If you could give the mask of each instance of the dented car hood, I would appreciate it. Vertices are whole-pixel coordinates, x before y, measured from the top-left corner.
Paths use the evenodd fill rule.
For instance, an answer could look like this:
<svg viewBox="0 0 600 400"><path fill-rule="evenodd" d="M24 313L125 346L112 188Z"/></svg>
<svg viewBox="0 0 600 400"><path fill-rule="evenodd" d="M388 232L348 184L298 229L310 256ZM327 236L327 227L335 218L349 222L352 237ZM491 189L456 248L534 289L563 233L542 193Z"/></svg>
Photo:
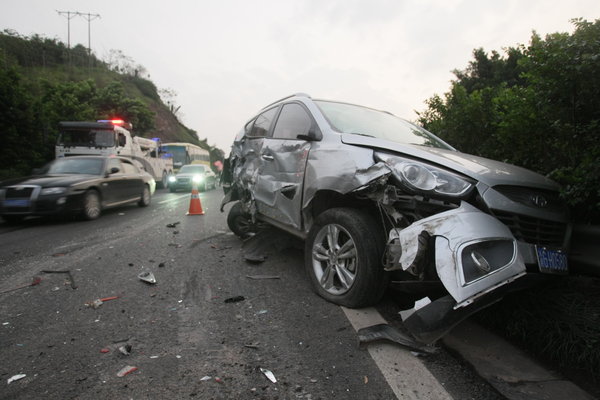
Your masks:
<svg viewBox="0 0 600 400"><path fill-rule="evenodd" d="M516 185L533 187L550 190L558 190L558 185L542 175L521 167L456 151L417 145L404 144L371 137L343 133L341 137L342 142L348 144L381 149L388 152L395 152L431 162L463 174L489 186L504 185Z"/></svg>

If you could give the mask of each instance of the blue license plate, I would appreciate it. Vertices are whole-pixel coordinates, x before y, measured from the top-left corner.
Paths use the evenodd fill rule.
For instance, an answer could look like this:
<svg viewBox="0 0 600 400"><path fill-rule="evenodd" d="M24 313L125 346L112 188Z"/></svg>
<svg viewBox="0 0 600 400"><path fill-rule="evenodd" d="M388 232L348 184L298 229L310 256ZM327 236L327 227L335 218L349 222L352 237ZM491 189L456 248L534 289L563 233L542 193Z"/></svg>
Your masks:
<svg viewBox="0 0 600 400"><path fill-rule="evenodd" d="M30 200L28 199L5 199L4 202L4 206L7 207L29 207L30 205Z"/></svg>
<svg viewBox="0 0 600 400"><path fill-rule="evenodd" d="M568 274L568 266L567 255L561 251L554 250L536 246L536 250L539 268L541 273L564 274Z"/></svg>

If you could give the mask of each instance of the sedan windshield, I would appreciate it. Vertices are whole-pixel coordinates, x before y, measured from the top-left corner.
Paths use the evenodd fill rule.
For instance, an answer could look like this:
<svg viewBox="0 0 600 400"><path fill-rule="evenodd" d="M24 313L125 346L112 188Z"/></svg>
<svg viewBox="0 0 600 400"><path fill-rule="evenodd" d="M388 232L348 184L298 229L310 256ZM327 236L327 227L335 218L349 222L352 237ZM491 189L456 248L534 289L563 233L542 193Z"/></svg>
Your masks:
<svg viewBox="0 0 600 400"><path fill-rule="evenodd" d="M179 172L182 173L192 174L197 173L203 173L206 171L204 166L202 165L186 165L181 168Z"/></svg>
<svg viewBox="0 0 600 400"><path fill-rule="evenodd" d="M49 174L80 174L101 175L103 172L103 159L99 158L98 159L86 158L61 158L63 159L58 159L51 164L47 172Z"/></svg>
<svg viewBox="0 0 600 400"><path fill-rule="evenodd" d="M413 144L454 150L453 148L431 133L424 129L407 121L388 113L360 106L344 103L325 101L315 101L333 129L339 132L367 136L396 142L404 144Z"/></svg>

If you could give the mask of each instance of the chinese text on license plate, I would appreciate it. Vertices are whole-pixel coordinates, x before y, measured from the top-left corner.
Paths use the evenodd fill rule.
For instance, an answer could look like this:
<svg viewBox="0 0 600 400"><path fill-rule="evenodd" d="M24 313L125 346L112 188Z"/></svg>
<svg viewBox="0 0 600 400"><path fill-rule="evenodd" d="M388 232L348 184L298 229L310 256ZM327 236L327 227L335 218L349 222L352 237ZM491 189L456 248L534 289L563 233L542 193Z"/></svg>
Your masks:
<svg viewBox="0 0 600 400"><path fill-rule="evenodd" d="M542 247L536 246L536 251L540 272L546 273L561 274L568 274L568 266L567 255L561 251L553 250Z"/></svg>

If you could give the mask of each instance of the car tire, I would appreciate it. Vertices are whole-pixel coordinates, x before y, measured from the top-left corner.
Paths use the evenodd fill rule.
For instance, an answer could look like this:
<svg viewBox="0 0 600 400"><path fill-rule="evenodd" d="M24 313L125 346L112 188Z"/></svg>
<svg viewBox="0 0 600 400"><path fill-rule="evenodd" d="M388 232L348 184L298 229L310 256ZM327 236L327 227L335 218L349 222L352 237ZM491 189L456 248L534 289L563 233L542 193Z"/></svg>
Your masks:
<svg viewBox="0 0 600 400"><path fill-rule="evenodd" d="M83 198L83 204L82 215L85 220L92 220L96 219L100 216L102 208L101 205L101 201L99 193L95 189L91 189L86 191Z"/></svg>
<svg viewBox="0 0 600 400"><path fill-rule="evenodd" d="M161 180L158 184L159 187L162 188L167 188L168 186L168 176L166 172L167 171L163 171Z"/></svg>
<svg viewBox="0 0 600 400"><path fill-rule="evenodd" d="M227 218L227 224L230 230L237 236L243 239L247 238L256 232L256 226L252 223L251 216L243 211L241 202L236 202L229 211Z"/></svg>
<svg viewBox="0 0 600 400"><path fill-rule="evenodd" d="M385 236L375 221L367 214L355 209L347 208L333 208L324 212L317 217L308 235L305 245L305 267L313 288L320 296L333 303L352 308L371 306L381 300L389 282L389 273L385 272L381 261L385 240Z"/></svg>
<svg viewBox="0 0 600 400"><path fill-rule="evenodd" d="M141 207L146 207L150 205L151 201L151 195L149 186L145 184L139 201L138 204Z"/></svg>

